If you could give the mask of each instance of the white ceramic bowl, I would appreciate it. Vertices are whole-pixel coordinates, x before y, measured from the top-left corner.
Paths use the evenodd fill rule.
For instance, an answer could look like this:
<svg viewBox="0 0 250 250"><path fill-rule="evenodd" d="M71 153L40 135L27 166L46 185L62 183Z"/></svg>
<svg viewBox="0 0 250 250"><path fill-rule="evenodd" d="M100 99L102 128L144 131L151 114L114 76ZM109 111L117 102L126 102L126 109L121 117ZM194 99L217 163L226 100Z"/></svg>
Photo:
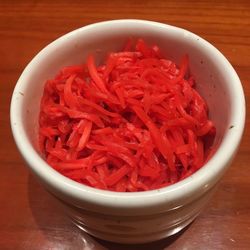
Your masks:
<svg viewBox="0 0 250 250"><path fill-rule="evenodd" d="M31 171L37 176L48 191L61 201L75 224L82 229L92 235L107 240L125 243L139 243L157 240L175 233L179 231L191 222L199 213L209 199L215 186L224 174L235 154L242 136L245 120L245 102L241 83L234 69L224 56L212 45L200 37L183 29L159 23L140 20L117 20L93 24L80 28L61 37L44 48L26 67L17 83L12 97L11 108L11 126L17 146ZM182 55L186 53L190 56L190 71L195 76L198 89L207 102L210 110L210 117L214 122L217 129L217 133L215 141L216 153L201 169L191 176L169 187L151 191L130 193L122 193L99 190L77 183L63 176L51 168L39 154L37 140L39 105L45 81L54 77L61 67L68 65L84 62L87 54L91 52L97 55L99 62L107 52L121 49L122 44L131 37L143 37L146 41L155 43L174 61L179 62Z"/></svg>

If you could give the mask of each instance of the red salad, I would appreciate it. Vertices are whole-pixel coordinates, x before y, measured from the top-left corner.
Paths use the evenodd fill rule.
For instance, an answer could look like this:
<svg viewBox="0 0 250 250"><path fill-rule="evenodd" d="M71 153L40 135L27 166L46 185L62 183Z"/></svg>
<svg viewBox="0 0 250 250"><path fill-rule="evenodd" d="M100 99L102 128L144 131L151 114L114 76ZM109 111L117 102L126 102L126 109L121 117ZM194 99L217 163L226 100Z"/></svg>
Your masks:
<svg viewBox="0 0 250 250"><path fill-rule="evenodd" d="M184 55L179 65L161 56L160 49L156 46L148 46L143 39L138 39L134 46L130 40L122 51L109 53L106 60L97 67L94 56L90 54L84 64L69 66L61 69L55 78L46 82L41 102L39 122L39 139L40 149L48 164L65 176L80 183L101 189L124 192L144 191L161 188L180 181L198 170L206 161L209 150L206 146L206 137L214 138L216 130L213 123L208 117L208 108L205 101L194 87L195 83L194 78L188 73L188 56Z"/></svg>

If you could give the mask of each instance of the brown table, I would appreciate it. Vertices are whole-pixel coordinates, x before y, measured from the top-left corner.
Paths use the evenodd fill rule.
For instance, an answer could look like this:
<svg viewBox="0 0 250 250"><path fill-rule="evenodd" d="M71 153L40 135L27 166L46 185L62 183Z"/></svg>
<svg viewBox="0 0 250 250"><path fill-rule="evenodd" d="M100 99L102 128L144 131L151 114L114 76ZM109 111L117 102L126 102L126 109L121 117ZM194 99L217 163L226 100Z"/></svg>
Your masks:
<svg viewBox="0 0 250 250"><path fill-rule="evenodd" d="M183 232L177 235L158 242L137 246L127 246L101 241L80 233L60 211L57 204L29 172L17 151L11 135L9 120L9 106L12 91L19 76L26 65L39 50L56 38L72 30L90 23L110 19L129 18L148 19L182 27L198 34L209 41L222 51L236 69L242 81L249 108L250 96L250 1L244 1L146 1L132 1L128 0L114 1L60 1L35 1L6 1L0 0L0 9L0 122L1 130L0 139L0 249L35 249L150 249L154 250L167 248L172 249L250 249L250 124L249 113L247 117L245 133L239 152L230 169L225 176L209 205L195 221Z"/></svg>

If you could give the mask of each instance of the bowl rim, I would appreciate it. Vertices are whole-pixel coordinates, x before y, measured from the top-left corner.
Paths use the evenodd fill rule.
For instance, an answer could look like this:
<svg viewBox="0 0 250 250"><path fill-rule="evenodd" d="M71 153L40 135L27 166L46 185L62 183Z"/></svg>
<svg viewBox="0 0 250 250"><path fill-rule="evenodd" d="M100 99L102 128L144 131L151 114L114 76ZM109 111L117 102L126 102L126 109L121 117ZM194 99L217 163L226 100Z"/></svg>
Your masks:
<svg viewBox="0 0 250 250"><path fill-rule="evenodd" d="M231 161L239 145L244 130L245 118L245 101L243 89L239 78L232 66L220 51L208 42L194 33L178 27L162 23L152 21L133 19L122 19L116 20L105 21L87 25L72 31L60 37L48 45L37 54L26 67L22 73L14 89L11 101L10 113L11 127L15 142L22 156L34 173L37 175L50 186L62 193L80 201L87 202L98 205L108 207L138 208L143 207L159 205L168 202L172 202L184 199L189 194L197 192L197 190L204 192L212 187L218 180L221 172L223 172ZM33 68L36 67L38 61L49 51L80 33L98 28L107 29L111 27L114 28L132 25L136 25L142 28L160 28L169 32L183 32L189 36L199 40L199 44L211 52L215 58L230 75L232 88L232 93L236 101L233 101L232 108L231 120L236 122L233 129L227 131L222 141L220 146L212 158L199 170L190 176L176 183L166 187L154 190L139 192L133 192L129 193L101 190L78 183L62 175L48 165L35 150L29 141L28 136L26 135L21 115L22 110L23 98L19 98L21 89Z"/></svg>

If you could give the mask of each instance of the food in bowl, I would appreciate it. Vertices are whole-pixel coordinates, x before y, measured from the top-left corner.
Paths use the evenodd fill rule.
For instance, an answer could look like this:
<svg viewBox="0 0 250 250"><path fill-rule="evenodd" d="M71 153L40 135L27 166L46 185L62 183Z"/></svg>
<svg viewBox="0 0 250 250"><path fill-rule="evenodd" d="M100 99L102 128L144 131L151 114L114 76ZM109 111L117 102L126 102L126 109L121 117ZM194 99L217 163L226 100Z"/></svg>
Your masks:
<svg viewBox="0 0 250 250"><path fill-rule="evenodd" d="M188 71L188 56L184 55L179 66L172 61L163 57L159 47L155 45L150 46L142 39L137 40L134 47L131 38L121 52L110 52L105 62L96 67L93 55L89 55L85 64L69 66L62 68L55 78L46 82L42 99L39 121L39 141L41 152L52 167L63 175L80 183L97 188L114 191L125 192L145 191L165 187L185 178L200 169L208 157L211 150L206 144L207 137L214 138L215 134L215 127L212 121L208 119L208 108L205 101L194 87L195 83L194 78Z"/></svg>

